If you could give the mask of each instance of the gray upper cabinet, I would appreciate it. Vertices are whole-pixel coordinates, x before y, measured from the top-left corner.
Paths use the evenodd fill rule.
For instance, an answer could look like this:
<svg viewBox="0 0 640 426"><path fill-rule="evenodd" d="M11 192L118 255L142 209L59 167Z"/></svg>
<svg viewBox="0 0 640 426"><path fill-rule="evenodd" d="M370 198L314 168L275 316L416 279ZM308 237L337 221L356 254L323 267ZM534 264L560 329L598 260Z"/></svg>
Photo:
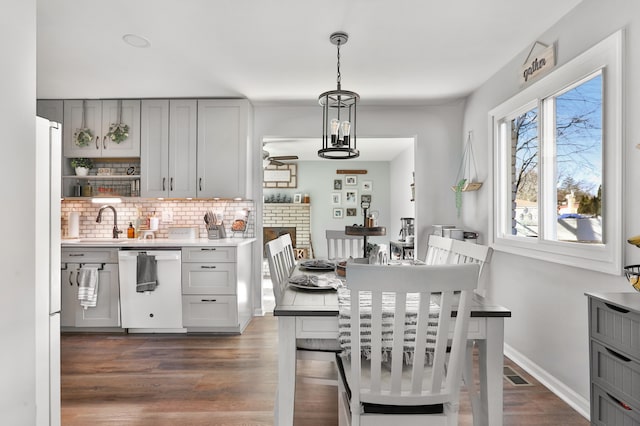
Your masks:
<svg viewBox="0 0 640 426"><path fill-rule="evenodd" d="M197 168L197 196L201 198L219 197L224 198L250 198L248 156L250 117L250 103L246 100L198 100L198 145Z"/></svg>
<svg viewBox="0 0 640 426"><path fill-rule="evenodd" d="M37 100L37 116L42 117L54 122L63 123L63 100Z"/></svg>
<svg viewBox="0 0 640 426"><path fill-rule="evenodd" d="M170 100L142 100L141 112L141 197L159 197L184 198L196 196L197 112L197 100L188 100L174 99Z"/></svg>
<svg viewBox="0 0 640 426"><path fill-rule="evenodd" d="M89 157L124 158L140 156L140 100L122 100L120 109L118 100L85 100L83 105L83 100L64 100L63 153L65 157ZM108 136L110 125L118 123L126 124L129 128L128 137L119 143L112 141ZM88 128L92 134L91 142L84 146L78 146L74 137L76 129Z"/></svg>
<svg viewBox="0 0 640 426"><path fill-rule="evenodd" d="M192 198L250 198L249 153L250 105L247 100L190 100L173 99L169 100L143 100L141 108L141 197Z"/></svg>

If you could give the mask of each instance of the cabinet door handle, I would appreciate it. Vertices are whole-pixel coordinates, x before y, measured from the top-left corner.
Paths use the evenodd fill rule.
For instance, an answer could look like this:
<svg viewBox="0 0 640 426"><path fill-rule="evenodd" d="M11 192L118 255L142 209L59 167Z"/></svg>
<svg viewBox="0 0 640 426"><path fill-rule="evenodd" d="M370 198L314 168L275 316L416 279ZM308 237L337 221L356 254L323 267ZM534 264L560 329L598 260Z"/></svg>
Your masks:
<svg viewBox="0 0 640 426"><path fill-rule="evenodd" d="M99 136L96 136L95 141L95 146L98 151L100 149L99 144Z"/></svg>
<svg viewBox="0 0 640 426"><path fill-rule="evenodd" d="M106 150L107 148L106 144L107 136L105 136L107 135L103 136L103 141L102 146L103 144L103 149Z"/></svg>
<svg viewBox="0 0 640 426"><path fill-rule="evenodd" d="M630 362L631 360L631 359L624 356L615 351L612 350L608 348L605 348L608 353L617 358L625 362Z"/></svg>
<svg viewBox="0 0 640 426"><path fill-rule="evenodd" d="M165 191L166 189L166 177L163 177L162 182L162 190Z"/></svg>
<svg viewBox="0 0 640 426"><path fill-rule="evenodd" d="M216 251L216 248L202 248L199 250L204 251Z"/></svg>
<svg viewBox="0 0 640 426"><path fill-rule="evenodd" d="M628 411L633 411L631 407L627 404L617 398L606 392L607 396L616 403L624 409Z"/></svg>
<svg viewBox="0 0 640 426"><path fill-rule="evenodd" d="M70 286L73 286L74 284L72 280L73 275L73 271L70 271L69 274L68 281Z"/></svg>
<svg viewBox="0 0 640 426"><path fill-rule="evenodd" d="M216 269L216 266L213 266L201 265L201 269Z"/></svg>
<svg viewBox="0 0 640 426"><path fill-rule="evenodd" d="M201 299L202 302L215 302L218 300L214 299Z"/></svg>
<svg viewBox="0 0 640 426"><path fill-rule="evenodd" d="M174 190L173 183L173 177L171 177L170 180L170 191L173 191Z"/></svg>
<svg viewBox="0 0 640 426"><path fill-rule="evenodd" d="M608 303L605 302L605 305L611 309L618 312L623 313L629 313L630 311L628 310L612 304Z"/></svg>
<svg viewBox="0 0 640 426"><path fill-rule="evenodd" d="M71 257L83 257L84 255L84 253L69 253L68 255Z"/></svg>
<svg viewBox="0 0 640 426"><path fill-rule="evenodd" d="M202 191L202 178L199 178L199 190Z"/></svg>

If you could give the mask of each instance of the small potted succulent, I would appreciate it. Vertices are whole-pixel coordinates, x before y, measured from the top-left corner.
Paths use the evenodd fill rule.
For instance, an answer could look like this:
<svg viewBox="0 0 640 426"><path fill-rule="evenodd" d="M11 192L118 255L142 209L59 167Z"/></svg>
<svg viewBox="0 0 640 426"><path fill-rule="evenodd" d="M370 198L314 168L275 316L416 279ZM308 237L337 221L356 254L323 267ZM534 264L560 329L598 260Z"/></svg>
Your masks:
<svg viewBox="0 0 640 426"><path fill-rule="evenodd" d="M93 161L89 158L72 158L71 161L71 167L75 168L76 175L81 176L86 176L89 170L93 168Z"/></svg>

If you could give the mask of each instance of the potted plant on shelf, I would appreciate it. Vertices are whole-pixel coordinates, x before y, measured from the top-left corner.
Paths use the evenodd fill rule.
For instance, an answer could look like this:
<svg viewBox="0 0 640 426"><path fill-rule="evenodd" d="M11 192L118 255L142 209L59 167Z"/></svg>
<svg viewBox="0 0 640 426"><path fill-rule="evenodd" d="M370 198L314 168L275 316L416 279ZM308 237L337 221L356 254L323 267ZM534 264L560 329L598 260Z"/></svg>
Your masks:
<svg viewBox="0 0 640 426"><path fill-rule="evenodd" d="M81 176L86 176L89 170L93 168L93 161L89 158L72 158L71 161L71 165L75 170L76 175Z"/></svg>

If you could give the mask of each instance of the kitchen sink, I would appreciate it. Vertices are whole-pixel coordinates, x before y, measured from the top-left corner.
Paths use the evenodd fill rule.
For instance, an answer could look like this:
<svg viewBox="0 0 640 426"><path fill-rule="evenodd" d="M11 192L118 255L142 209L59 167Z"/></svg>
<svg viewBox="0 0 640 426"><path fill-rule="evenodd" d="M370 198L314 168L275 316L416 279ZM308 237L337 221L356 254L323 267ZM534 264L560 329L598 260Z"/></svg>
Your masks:
<svg viewBox="0 0 640 426"><path fill-rule="evenodd" d="M80 239L75 239L63 240L64 243L90 244L111 244L115 245L119 244L123 244L127 242L127 239L100 238L78 238Z"/></svg>

